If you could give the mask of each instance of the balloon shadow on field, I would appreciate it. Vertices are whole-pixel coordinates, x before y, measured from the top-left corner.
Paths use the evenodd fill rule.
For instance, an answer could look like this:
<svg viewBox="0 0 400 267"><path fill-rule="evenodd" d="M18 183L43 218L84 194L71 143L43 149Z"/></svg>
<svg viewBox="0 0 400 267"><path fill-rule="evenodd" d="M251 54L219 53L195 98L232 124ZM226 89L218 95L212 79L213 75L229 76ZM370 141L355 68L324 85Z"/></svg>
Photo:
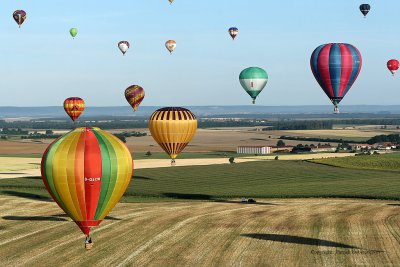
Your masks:
<svg viewBox="0 0 400 267"><path fill-rule="evenodd" d="M42 177L40 176L28 176L26 177L21 177L24 179L38 180L42 180Z"/></svg>
<svg viewBox="0 0 400 267"><path fill-rule="evenodd" d="M212 200L213 197L211 195L203 194L192 194L186 193L188 194L180 193L163 193L161 194L165 197L179 199L197 200Z"/></svg>
<svg viewBox="0 0 400 267"><path fill-rule="evenodd" d="M390 203L392 204L387 204L385 205L391 206L395 206L400 207L400 204L396 204Z"/></svg>
<svg viewBox="0 0 400 267"><path fill-rule="evenodd" d="M233 200L217 199L215 198L211 195L203 194L175 193L163 193L161 194L165 197L177 199L196 200L206 200L214 202L223 203L237 204L256 205L278 205L276 204L264 202L253 202L255 203L247 202L242 202L238 200L237 201Z"/></svg>
<svg viewBox="0 0 400 267"><path fill-rule="evenodd" d="M316 246L333 247L338 248L357 249L361 249L359 248L354 246L336 242L320 239L289 235L273 234L268 234L253 233L249 234L241 234L241 236L246 237L262 240L280 242L285 243L298 244Z"/></svg>
<svg viewBox="0 0 400 267"><path fill-rule="evenodd" d="M265 202L242 202L239 200L230 200L216 199L218 200L214 200L214 202L223 203L239 204L254 205L279 205L277 204Z"/></svg>
<svg viewBox="0 0 400 267"><path fill-rule="evenodd" d="M147 180L155 180L155 179L147 177L141 176L134 176L136 175L132 176L132 179Z"/></svg>
<svg viewBox="0 0 400 267"><path fill-rule="evenodd" d="M5 220L22 221L68 221L68 220L63 218L50 216L5 216L1 218Z"/></svg>
<svg viewBox="0 0 400 267"><path fill-rule="evenodd" d="M49 197L41 195L30 193L7 190L3 190L5 191L1 191L2 194L12 196L34 200L49 202L53 202L53 200Z"/></svg>

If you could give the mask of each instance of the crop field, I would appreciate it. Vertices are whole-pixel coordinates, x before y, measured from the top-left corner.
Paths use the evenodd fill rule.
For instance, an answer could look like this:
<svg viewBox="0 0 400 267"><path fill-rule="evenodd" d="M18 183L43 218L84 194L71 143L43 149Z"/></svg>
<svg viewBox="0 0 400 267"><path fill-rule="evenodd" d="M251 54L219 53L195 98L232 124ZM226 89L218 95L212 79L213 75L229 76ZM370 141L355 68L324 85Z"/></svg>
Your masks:
<svg viewBox="0 0 400 267"><path fill-rule="evenodd" d="M316 163L323 164L345 168L367 169L380 170L387 170L400 171L400 153L387 153L389 154L375 155L365 155L353 157L345 158L335 158L315 159L310 161Z"/></svg>
<svg viewBox="0 0 400 267"><path fill-rule="evenodd" d="M177 167L135 170L134 177L123 199L124 202L169 200L175 199L186 200L216 200L245 197L264 198L332 197L388 199L400 200L400 181L398 172L382 170L349 169L312 163L304 161L281 161L259 161L233 164ZM48 197L40 177L32 177L28 178L0 179L0 194L16 196L27 194L33 197Z"/></svg>
<svg viewBox="0 0 400 267"><path fill-rule="evenodd" d="M258 131L254 128L217 128L215 129L199 129L191 143L183 150L187 153L191 153L195 152L199 153L216 153L218 154L232 152L236 151L237 146L274 146L282 135L297 137L341 138L350 140L363 141L375 135L382 134L387 134L391 133L377 130L344 129L330 130L290 131ZM0 155L41 155L52 140L47 139L45 140L20 140L8 141L0 140ZM143 157L148 150L155 156L163 157L162 150L150 135L141 137L130 137L126 138L128 148L135 153ZM298 143L307 144L315 144L319 142L285 140L286 145L297 145ZM150 133L145 129L139 129L143 132ZM134 131L138 129L129 129L125 131ZM122 132L119 130L115 130L111 132Z"/></svg>
<svg viewBox="0 0 400 267"><path fill-rule="evenodd" d="M0 266L60 266L111 266L367 266L396 266L400 264L399 245L400 202L394 201L349 200L337 199L274 199L264 200L256 204L241 204L234 201L218 203L214 202L123 203L118 205L100 225L92 231L94 246L91 251L86 251L83 246L84 237L77 226L67 218L54 202L7 196L0 196Z"/></svg>

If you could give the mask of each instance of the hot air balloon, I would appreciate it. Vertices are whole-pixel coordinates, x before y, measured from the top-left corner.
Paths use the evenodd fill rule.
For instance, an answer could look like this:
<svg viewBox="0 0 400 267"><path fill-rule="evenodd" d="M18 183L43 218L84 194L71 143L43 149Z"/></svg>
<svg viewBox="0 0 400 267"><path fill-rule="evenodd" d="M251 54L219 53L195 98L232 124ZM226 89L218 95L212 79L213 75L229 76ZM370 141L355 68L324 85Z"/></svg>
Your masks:
<svg viewBox="0 0 400 267"><path fill-rule="evenodd" d="M128 41L121 41L118 43L118 47L123 54L124 56L125 54L128 50L130 47L130 45Z"/></svg>
<svg viewBox="0 0 400 267"><path fill-rule="evenodd" d="M79 118L79 117L83 112L85 108L85 104L84 100L78 97L69 97L71 98L67 98L64 102L64 109L65 111L73 121L74 121Z"/></svg>
<svg viewBox="0 0 400 267"><path fill-rule="evenodd" d="M395 59L392 59L387 62L387 67L394 77L395 72L399 69L399 61Z"/></svg>
<svg viewBox="0 0 400 267"><path fill-rule="evenodd" d="M176 41L172 40L168 40L165 44L166 47L171 54L173 54L171 53L175 50L176 46Z"/></svg>
<svg viewBox="0 0 400 267"><path fill-rule="evenodd" d="M16 22L20 28L22 24L23 24L26 19L26 12L23 10L17 10L13 13L13 17Z"/></svg>
<svg viewBox="0 0 400 267"><path fill-rule="evenodd" d="M133 171L133 163L131 154L127 148L117 137L98 128L78 128L64 135L49 145L43 155L41 163L41 175L47 190L53 199L78 226L86 236L87 243L91 243L90 233L91 227L98 226L101 222L120 200L127 188L131 179ZM84 244L87 249L92 248L88 244Z"/></svg>
<svg viewBox="0 0 400 267"><path fill-rule="evenodd" d="M310 62L311 68L315 78L325 93L330 99L334 106L334 113L339 113L338 105L340 102L350 89L359 75L362 65L362 58L358 49L351 44L339 43L330 43L319 46L315 49L311 56Z"/></svg>
<svg viewBox="0 0 400 267"><path fill-rule="evenodd" d="M266 85L268 81L268 76L267 72L263 69L258 67L250 67L245 69L240 73L239 78L240 83L246 92L250 95L253 100L252 103L255 104L255 101L257 97L264 88Z"/></svg>
<svg viewBox="0 0 400 267"><path fill-rule="evenodd" d="M78 29L76 28L71 28L69 32L70 32L70 35L74 38L75 38L78 32Z"/></svg>
<svg viewBox="0 0 400 267"><path fill-rule="evenodd" d="M134 110L135 112L143 100L145 96L145 92L143 88L140 86L136 85L132 85L125 90L125 97L128 102L132 107Z"/></svg>
<svg viewBox="0 0 400 267"><path fill-rule="evenodd" d="M361 4L359 8L361 12L364 16L364 19L369 12L370 10L370 5L368 4Z"/></svg>
<svg viewBox="0 0 400 267"><path fill-rule="evenodd" d="M234 40L237 35L239 31L238 28L234 27L230 27L228 31L233 40Z"/></svg>
<svg viewBox="0 0 400 267"><path fill-rule="evenodd" d="M151 116L148 124L152 137L171 158L171 165L175 165L175 160L179 153L185 148L195 135L197 127L197 120L194 114L190 110L179 107L167 107L156 110Z"/></svg>

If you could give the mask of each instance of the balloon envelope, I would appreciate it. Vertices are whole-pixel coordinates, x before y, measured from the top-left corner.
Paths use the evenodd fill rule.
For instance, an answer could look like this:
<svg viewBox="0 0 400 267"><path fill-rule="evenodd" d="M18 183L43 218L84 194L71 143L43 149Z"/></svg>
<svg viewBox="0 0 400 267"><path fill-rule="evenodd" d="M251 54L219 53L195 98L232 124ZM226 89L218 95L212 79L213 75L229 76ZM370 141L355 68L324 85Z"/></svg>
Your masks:
<svg viewBox="0 0 400 267"><path fill-rule="evenodd" d="M130 43L127 41L120 41L118 44L118 48L119 48L123 55L125 55L125 54L128 50L130 47Z"/></svg>
<svg viewBox="0 0 400 267"><path fill-rule="evenodd" d="M171 53L175 50L176 46L176 41L172 40L168 40L165 44L166 47L169 52Z"/></svg>
<svg viewBox="0 0 400 267"><path fill-rule="evenodd" d="M71 28L70 31L70 35L74 38L75 38L78 32L78 29L76 28Z"/></svg>
<svg viewBox="0 0 400 267"><path fill-rule="evenodd" d="M173 163L178 154L185 148L195 135L197 127L197 120L194 114L190 110L179 107L167 107L156 110L150 117L148 126L153 138L170 157Z"/></svg>
<svg viewBox="0 0 400 267"><path fill-rule="evenodd" d="M14 19L20 28L22 24L23 24L26 19L26 12L23 10L16 10L15 12L14 10L13 17Z"/></svg>
<svg viewBox="0 0 400 267"><path fill-rule="evenodd" d="M387 62L387 67L392 74L394 75L395 73L399 68L399 61L395 59L392 59Z"/></svg>
<svg viewBox="0 0 400 267"><path fill-rule="evenodd" d="M64 102L64 109L65 111L73 121L74 121L79 118L79 117L83 112L85 108L85 104L84 100L78 97L69 97L71 98L67 98Z"/></svg>
<svg viewBox="0 0 400 267"><path fill-rule="evenodd" d="M239 31L238 28L235 27L231 27L228 31L230 35L233 40L235 39Z"/></svg>
<svg viewBox="0 0 400 267"><path fill-rule="evenodd" d="M140 86L136 85L132 85L125 90L125 97L128 102L132 107L134 110L135 112L143 100L145 96L145 92L143 88Z"/></svg>
<svg viewBox="0 0 400 267"><path fill-rule="evenodd" d="M49 145L42 158L41 167L42 178L47 190L54 200L64 211L80 228L85 235L89 235L90 228L99 224L119 201L130 182L133 170L133 163L131 154L127 148L117 137L98 128L78 128L64 135Z"/></svg>
<svg viewBox="0 0 400 267"><path fill-rule="evenodd" d="M329 98L335 107L335 113L337 110L337 106L350 89L356 80L360 72L362 65L362 58L358 49L351 44L339 43L331 43L318 46L311 55L310 63L313 74L315 78L325 93Z"/></svg>
<svg viewBox="0 0 400 267"><path fill-rule="evenodd" d="M361 12L364 16L365 18L367 14L368 14L370 10L370 5L368 4L361 4L359 8Z"/></svg>
<svg viewBox="0 0 400 267"><path fill-rule="evenodd" d="M268 76L267 72L263 69L258 67L250 67L245 69L240 73L239 78L240 83L244 90L250 95L253 100L253 104L255 104L255 101L257 97L264 88L266 85L268 81Z"/></svg>

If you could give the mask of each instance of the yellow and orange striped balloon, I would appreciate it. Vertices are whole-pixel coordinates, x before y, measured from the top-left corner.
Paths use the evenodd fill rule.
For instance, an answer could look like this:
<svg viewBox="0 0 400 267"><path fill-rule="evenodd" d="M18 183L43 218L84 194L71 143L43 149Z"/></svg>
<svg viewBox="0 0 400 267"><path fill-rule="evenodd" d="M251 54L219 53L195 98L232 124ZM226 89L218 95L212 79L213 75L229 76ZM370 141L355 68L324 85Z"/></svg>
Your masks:
<svg viewBox="0 0 400 267"><path fill-rule="evenodd" d="M41 166L42 178L48 191L57 204L63 209L80 228L85 235L89 235L90 228L99 224L119 201L125 192L131 180L133 169L133 163L131 155L128 149L117 137L98 128L76 128L50 144L43 156Z"/></svg>
<svg viewBox="0 0 400 267"><path fill-rule="evenodd" d="M149 124L148 124L152 137L171 158L171 163L175 164L175 159L181 151L185 148L195 135L197 128L197 120L194 114L190 110L179 107L168 107L159 109L152 114L149 120Z"/></svg>
<svg viewBox="0 0 400 267"><path fill-rule="evenodd" d="M64 109L65 111L73 121L74 121L79 118L80 114L81 115L85 108L85 104L84 100L78 97L69 97L71 98L67 98L64 102Z"/></svg>

